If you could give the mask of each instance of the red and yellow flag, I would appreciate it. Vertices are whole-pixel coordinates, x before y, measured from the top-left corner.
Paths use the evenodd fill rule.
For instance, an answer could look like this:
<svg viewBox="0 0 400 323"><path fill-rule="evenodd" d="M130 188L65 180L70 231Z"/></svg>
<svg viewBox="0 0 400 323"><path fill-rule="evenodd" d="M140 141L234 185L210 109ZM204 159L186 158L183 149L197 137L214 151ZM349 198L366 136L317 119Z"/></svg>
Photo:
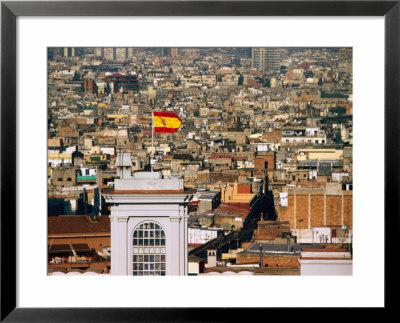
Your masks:
<svg viewBox="0 0 400 323"><path fill-rule="evenodd" d="M180 117L174 113L170 112L158 112L154 111L153 113L154 123L154 132L159 133L172 133L178 129L179 129L180 125L181 125L182 121Z"/></svg>

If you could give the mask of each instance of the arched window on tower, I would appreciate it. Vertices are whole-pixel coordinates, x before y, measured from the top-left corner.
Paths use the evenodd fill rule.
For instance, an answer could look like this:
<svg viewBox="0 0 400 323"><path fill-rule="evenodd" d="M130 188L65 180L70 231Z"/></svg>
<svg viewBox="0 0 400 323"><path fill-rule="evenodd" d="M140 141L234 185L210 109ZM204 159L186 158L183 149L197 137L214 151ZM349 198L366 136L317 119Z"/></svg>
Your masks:
<svg viewBox="0 0 400 323"><path fill-rule="evenodd" d="M137 226L133 233L133 270L132 274L135 276L166 276L166 259L165 236L164 231L160 225L151 221L145 221Z"/></svg>

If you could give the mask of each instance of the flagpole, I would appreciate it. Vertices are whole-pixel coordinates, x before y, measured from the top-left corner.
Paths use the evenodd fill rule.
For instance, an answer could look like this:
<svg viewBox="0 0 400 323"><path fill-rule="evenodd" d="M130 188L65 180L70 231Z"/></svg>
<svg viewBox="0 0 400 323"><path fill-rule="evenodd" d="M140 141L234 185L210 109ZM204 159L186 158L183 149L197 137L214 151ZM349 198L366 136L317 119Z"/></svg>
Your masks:
<svg viewBox="0 0 400 323"><path fill-rule="evenodd" d="M153 153L154 147L154 111L152 111L152 145L151 158L150 163L151 161L151 172L153 172L153 159L154 151Z"/></svg>

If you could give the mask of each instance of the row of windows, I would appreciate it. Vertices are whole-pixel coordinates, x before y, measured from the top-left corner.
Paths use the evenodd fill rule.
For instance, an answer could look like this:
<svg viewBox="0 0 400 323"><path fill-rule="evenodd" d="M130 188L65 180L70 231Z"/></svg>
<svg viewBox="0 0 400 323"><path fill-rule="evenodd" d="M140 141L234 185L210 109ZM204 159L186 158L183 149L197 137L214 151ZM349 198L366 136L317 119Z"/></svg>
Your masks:
<svg viewBox="0 0 400 323"><path fill-rule="evenodd" d="M165 254L165 246L135 246L131 249L133 249L133 254L143 255L144 254Z"/></svg>
<svg viewBox="0 0 400 323"><path fill-rule="evenodd" d="M164 262L165 264L166 257L165 259L165 255L133 255L133 261L134 263L139 262Z"/></svg>
<svg viewBox="0 0 400 323"><path fill-rule="evenodd" d="M152 237L161 238L165 238L165 236L164 231L160 230L156 230L152 229L154 230L147 230L135 231L133 237L136 238L145 238L149 237L154 238Z"/></svg>
<svg viewBox="0 0 400 323"><path fill-rule="evenodd" d="M166 269L166 264L164 263L133 263L133 271L143 270L148 271L165 271Z"/></svg>
<svg viewBox="0 0 400 323"><path fill-rule="evenodd" d="M165 246L165 239L157 239L146 238L142 239L133 239L133 246Z"/></svg>

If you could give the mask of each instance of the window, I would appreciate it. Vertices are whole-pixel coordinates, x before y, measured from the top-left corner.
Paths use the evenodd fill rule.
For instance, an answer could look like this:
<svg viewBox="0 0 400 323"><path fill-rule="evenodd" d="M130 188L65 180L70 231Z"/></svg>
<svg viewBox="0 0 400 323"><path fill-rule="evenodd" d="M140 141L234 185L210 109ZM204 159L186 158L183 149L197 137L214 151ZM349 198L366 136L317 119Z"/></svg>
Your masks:
<svg viewBox="0 0 400 323"><path fill-rule="evenodd" d="M166 260L165 237L164 230L156 223L151 221L147 221L140 224L135 230L133 234L133 256L132 260L133 266L133 276L166 276Z"/></svg>
<svg viewBox="0 0 400 323"><path fill-rule="evenodd" d="M59 182L63 181L63 180L60 176L58 179Z"/></svg>
<svg viewBox="0 0 400 323"><path fill-rule="evenodd" d="M67 179L68 182L72 181L72 179L73 178L69 177Z"/></svg>

